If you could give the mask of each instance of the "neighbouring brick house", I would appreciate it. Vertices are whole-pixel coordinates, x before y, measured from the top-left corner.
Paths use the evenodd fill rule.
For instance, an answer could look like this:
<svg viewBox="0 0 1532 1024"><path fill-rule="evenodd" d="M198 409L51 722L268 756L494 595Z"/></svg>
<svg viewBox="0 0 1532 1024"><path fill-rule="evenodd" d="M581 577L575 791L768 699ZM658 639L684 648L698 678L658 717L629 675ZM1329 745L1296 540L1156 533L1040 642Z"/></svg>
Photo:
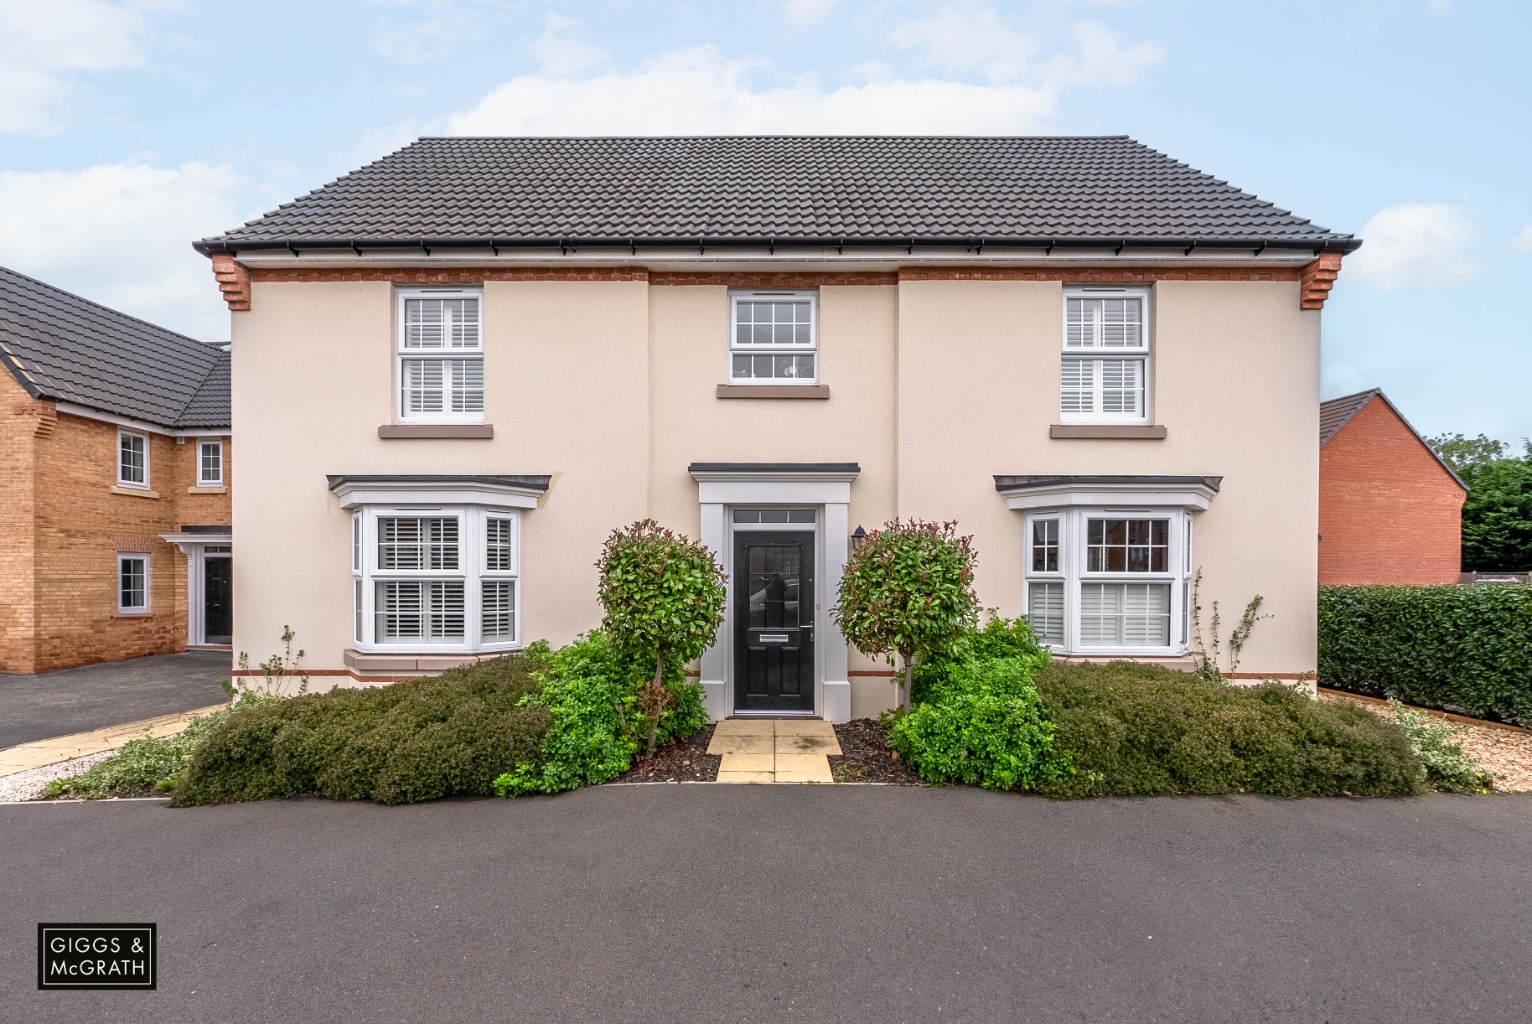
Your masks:
<svg viewBox="0 0 1532 1024"><path fill-rule="evenodd" d="M0 267L0 501L0 673L30 673L206 646L227 646L232 635L229 397L229 353L221 346L201 343Z"/></svg>
<svg viewBox="0 0 1532 1024"><path fill-rule="evenodd" d="M1319 581L1321 585L1391 584L1396 586L1457 583L1461 566L1461 512L1468 488L1437 455L1380 390L1373 389L1322 403L1320 425L1320 516Z"/></svg>

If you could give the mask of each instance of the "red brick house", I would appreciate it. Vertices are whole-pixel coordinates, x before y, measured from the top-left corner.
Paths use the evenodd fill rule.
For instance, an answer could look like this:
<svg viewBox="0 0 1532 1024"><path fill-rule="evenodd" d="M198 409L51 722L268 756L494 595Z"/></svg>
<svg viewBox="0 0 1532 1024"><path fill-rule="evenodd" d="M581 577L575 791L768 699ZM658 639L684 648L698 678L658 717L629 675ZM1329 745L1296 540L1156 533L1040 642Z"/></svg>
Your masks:
<svg viewBox="0 0 1532 1024"><path fill-rule="evenodd" d="M0 267L0 628L0 673L30 673L206 646L227 646L232 636L230 493L229 352L123 314Z"/></svg>
<svg viewBox="0 0 1532 1024"><path fill-rule="evenodd" d="M1461 509L1468 490L1458 476L1438 457L1379 389L1373 389L1322 403L1320 423L1320 508L1319 581L1321 585L1391 584L1412 585L1457 583L1461 565Z"/></svg>

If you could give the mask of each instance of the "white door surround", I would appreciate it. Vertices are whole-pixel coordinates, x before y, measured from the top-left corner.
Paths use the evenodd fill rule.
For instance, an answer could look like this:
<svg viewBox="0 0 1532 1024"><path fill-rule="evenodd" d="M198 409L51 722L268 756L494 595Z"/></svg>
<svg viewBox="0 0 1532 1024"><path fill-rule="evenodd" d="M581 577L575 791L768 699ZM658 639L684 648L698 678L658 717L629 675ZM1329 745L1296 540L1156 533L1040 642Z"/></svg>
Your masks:
<svg viewBox="0 0 1532 1024"><path fill-rule="evenodd" d="M178 547L187 559L187 642L191 647L207 646L205 632L205 561L210 558L232 558L232 535L227 527L211 527L199 532L191 528L183 528L182 532L160 534L161 539Z"/></svg>
<svg viewBox="0 0 1532 1024"><path fill-rule="evenodd" d="M698 484L701 519L701 542L713 552L733 581L733 508L797 507L816 510L816 609L815 614L816 656L814 712L833 724L849 721L851 708L847 645L830 615L849 550L849 503L851 483L861 471L856 463L693 463L688 470ZM733 676L733 601L726 601L724 616L715 644L701 656L701 681L710 720L717 721L734 714Z"/></svg>

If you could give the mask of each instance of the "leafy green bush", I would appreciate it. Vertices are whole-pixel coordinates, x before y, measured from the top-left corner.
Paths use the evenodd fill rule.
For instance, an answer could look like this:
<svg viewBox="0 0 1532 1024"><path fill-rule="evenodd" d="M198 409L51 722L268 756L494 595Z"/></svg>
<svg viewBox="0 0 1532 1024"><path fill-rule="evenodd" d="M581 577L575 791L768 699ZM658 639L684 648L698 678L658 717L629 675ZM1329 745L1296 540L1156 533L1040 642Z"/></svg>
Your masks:
<svg viewBox="0 0 1532 1024"><path fill-rule="evenodd" d="M95 764L83 773L49 781L44 792L45 797L69 797L89 799L142 795L171 789L184 771L194 750L212 731L233 715L276 702L280 698L244 692L228 707L194 719L179 734L158 738L148 735L128 741L112 755Z"/></svg>
<svg viewBox="0 0 1532 1024"><path fill-rule="evenodd" d="M1392 696L1412 705L1459 711L1481 717L1532 725L1532 586L1474 584L1460 586L1386 587L1321 587L1319 593L1319 639L1318 680L1322 686L1379 697Z"/></svg>
<svg viewBox="0 0 1532 1024"><path fill-rule="evenodd" d="M952 673L970 662L1000 659L1020 659L1034 663L1037 670L1049 661L1049 654L1038 642L1025 618L1005 619L991 611L983 628L966 630L947 647L933 654L917 666L913 674L911 698L915 705L934 699L948 687ZM1035 669L1026 676L1030 680L1035 674Z"/></svg>
<svg viewBox="0 0 1532 1024"><path fill-rule="evenodd" d="M1067 767L1051 757L1054 729L1031 681L1048 656L977 658L944 662L938 687L928 687L928 698L909 713L896 718L890 731L890 745L929 783L957 781L990 789L1029 788L1043 779L1067 775Z"/></svg>
<svg viewBox="0 0 1532 1024"><path fill-rule="evenodd" d="M1064 798L1112 795L1259 793L1281 796L1334 795L1408 795L1423 791L1421 763L1401 729L1357 707L1319 702L1278 683L1252 687L1227 686L1153 667L1120 662L1103 665L1048 665L1037 675L1036 688L1055 725L1054 754L1071 762L1075 773L1043 778L1037 788L1047 795Z"/></svg>
<svg viewBox="0 0 1532 1024"><path fill-rule="evenodd" d="M603 631L595 630L553 654L548 667L540 673L541 688L524 703L545 710L551 724L537 758L524 759L492 782L495 792L506 798L533 793L553 793L610 780L629 768L642 739L653 733L659 743L690 736L707 723L700 684L684 682L679 665L668 665L664 684L674 699L656 715L642 713L637 706L645 687L635 679L635 668L643 664L617 650Z"/></svg>
<svg viewBox="0 0 1532 1024"><path fill-rule="evenodd" d="M1411 746L1422 762L1422 779L1435 788L1456 792L1486 792L1490 787L1490 777L1478 768L1476 761L1464 751L1458 738L1460 730L1448 722L1432 717L1422 710L1407 706L1391 698L1388 703L1391 719L1406 735Z"/></svg>
<svg viewBox="0 0 1532 1024"><path fill-rule="evenodd" d="M370 799L393 805L457 795L490 795L493 780L511 766L536 759L551 720L546 709L523 705L523 699L536 689L536 672L551 657L546 644L538 642L522 654L494 659L437 676L374 689L340 689L282 700L238 714L219 725L196 750L171 802L179 806L254 800L312 794L347 800Z"/></svg>

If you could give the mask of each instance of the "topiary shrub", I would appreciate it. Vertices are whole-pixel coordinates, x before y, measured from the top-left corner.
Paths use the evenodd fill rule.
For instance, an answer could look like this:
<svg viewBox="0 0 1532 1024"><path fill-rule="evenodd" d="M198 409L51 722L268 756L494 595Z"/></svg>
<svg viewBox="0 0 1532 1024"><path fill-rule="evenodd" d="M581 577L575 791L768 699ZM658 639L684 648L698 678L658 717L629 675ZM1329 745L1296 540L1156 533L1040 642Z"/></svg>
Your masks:
<svg viewBox="0 0 1532 1024"><path fill-rule="evenodd" d="M1319 591L1318 682L1321 686L1378 697L1395 697L1406 703L1521 724L1532 724L1532 585L1477 585L1320 587Z"/></svg>
<svg viewBox="0 0 1532 1024"><path fill-rule="evenodd" d="M1044 778L1036 788L1047 795L1065 798L1114 795L1262 793L1279 796L1357 795L1398 796L1423 792L1421 762L1398 727L1356 707L1318 702L1283 685L1233 687L1153 667L1120 662L1104 665L1048 665L1036 677L1037 690L1055 726L1054 751L1073 766L1074 774Z"/></svg>
<svg viewBox="0 0 1532 1024"><path fill-rule="evenodd" d="M417 680L374 689L339 689L282 700L231 717L211 732L196 749L171 801L175 807L312 794L346 800L370 799L389 804L409 803L456 795L491 795L493 780L511 766L536 759L551 719L545 708L523 706L523 699L536 689L536 672L550 658L546 644L538 643L527 651Z"/></svg>

